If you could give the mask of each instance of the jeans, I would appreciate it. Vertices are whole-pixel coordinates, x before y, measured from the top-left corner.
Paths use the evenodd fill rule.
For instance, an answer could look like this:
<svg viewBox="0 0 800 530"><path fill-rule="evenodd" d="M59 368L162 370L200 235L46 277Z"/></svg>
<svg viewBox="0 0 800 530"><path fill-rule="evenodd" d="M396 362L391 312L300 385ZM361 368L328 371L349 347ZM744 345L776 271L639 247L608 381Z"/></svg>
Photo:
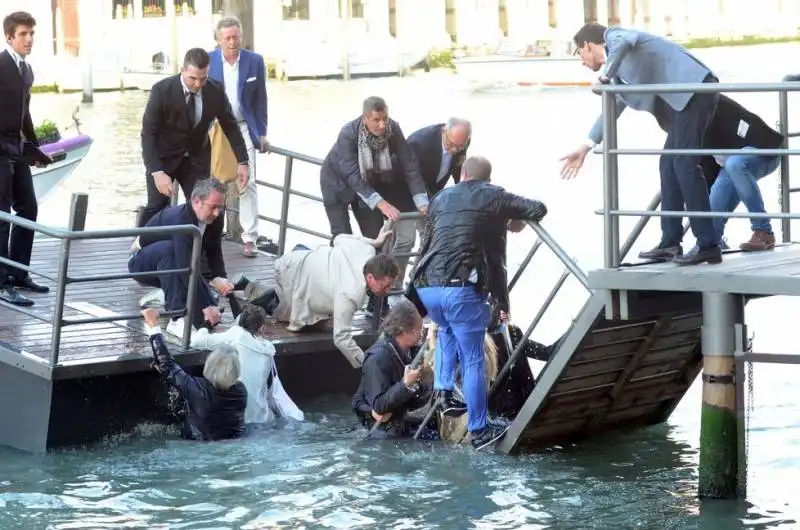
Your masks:
<svg viewBox="0 0 800 530"><path fill-rule="evenodd" d="M463 392L467 407L468 430L473 433L486 427L488 406L488 392L484 371L484 339L487 326L492 318L487 296L471 287L425 287L417 290L420 299L434 322L439 325L434 366L434 390L454 390L456 362L460 365L463 385Z"/></svg>
<svg viewBox="0 0 800 530"><path fill-rule="evenodd" d="M732 155L727 158L710 191L710 200L712 212L733 212L741 201L750 213L765 213L765 207L757 181L776 170L780 163L780 156L752 155ZM772 234L770 219L751 219L751 227L753 231L762 231ZM713 221L715 230L721 238L728 218L715 218Z"/></svg>

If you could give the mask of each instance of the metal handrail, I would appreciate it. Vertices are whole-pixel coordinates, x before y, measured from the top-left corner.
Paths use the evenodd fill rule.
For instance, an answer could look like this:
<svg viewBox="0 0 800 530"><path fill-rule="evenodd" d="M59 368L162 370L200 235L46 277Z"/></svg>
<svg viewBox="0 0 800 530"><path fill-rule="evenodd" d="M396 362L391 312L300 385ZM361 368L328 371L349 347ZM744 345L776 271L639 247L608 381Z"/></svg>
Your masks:
<svg viewBox="0 0 800 530"><path fill-rule="evenodd" d="M788 92L800 91L800 82L783 82L779 83L759 83L725 84L713 83L624 85L612 84L595 86L592 90L602 96L603 143L599 151L603 156L603 186L604 192L603 209L597 213L604 216L604 268L617 268L648 222L641 220L657 216L665 217L760 218L772 218L781 219L783 243L791 241L791 229L790 220L800 218L791 214L790 201L791 193L796 190L789 185L789 155L800 155L800 150L787 148L790 135L788 128ZM679 155L733 155L742 153L781 156L780 171L780 192L781 214L759 214L728 212L654 212L660 201L660 195L651 201L652 208L645 211L627 211L619 208L618 177L618 155ZM619 149L617 143L617 94L634 93L683 93L764 92L779 92L779 129L784 138L782 149ZM619 216L640 216L640 221L622 246L619 242Z"/></svg>
<svg viewBox="0 0 800 530"><path fill-rule="evenodd" d="M63 316L67 284L105 281L112 279L136 278L166 274L190 274L186 305L183 309L171 311L164 314L171 316L189 315L196 296L202 237L199 228L193 225L182 225L163 227L149 227L80 231L51 227L4 212L0 212L0 221L4 222L37 232L61 241L58 272L56 277L32 267L23 265L1 257L0 262L50 280L56 283L55 292L56 298L52 317L48 318L26 308L0 301L1 306L52 325L49 365L52 371L58 364L62 327L69 325L95 323L142 318L140 314L131 314L65 320ZM88 275L73 277L68 276L69 260L72 241L122 238L143 235L183 234L192 235L193 241L191 267L153 273L122 273L111 275ZM183 348L188 348L190 339L191 327L186 325L182 342Z"/></svg>

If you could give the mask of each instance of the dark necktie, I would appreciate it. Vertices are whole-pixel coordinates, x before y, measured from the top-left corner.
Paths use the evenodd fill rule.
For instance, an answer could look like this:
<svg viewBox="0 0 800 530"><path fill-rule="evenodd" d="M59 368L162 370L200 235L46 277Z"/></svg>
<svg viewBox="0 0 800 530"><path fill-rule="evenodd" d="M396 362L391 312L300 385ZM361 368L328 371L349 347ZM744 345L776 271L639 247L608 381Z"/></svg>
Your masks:
<svg viewBox="0 0 800 530"><path fill-rule="evenodd" d="M21 60L19 64L19 68L21 77L23 78L23 81L26 77L27 71L27 65L25 61Z"/></svg>
<svg viewBox="0 0 800 530"><path fill-rule="evenodd" d="M187 111L190 128L194 128L196 124L196 94L193 92L189 92L189 95L187 103Z"/></svg>

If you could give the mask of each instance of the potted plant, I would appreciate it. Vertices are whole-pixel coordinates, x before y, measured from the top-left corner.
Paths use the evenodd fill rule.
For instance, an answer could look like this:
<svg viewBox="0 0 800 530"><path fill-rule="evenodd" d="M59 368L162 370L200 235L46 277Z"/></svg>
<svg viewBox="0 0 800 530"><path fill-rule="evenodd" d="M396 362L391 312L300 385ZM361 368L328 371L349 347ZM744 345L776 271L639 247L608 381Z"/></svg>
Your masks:
<svg viewBox="0 0 800 530"><path fill-rule="evenodd" d="M45 119L40 125L35 128L35 134L40 146L57 142L61 140L61 136L57 126L54 122Z"/></svg>

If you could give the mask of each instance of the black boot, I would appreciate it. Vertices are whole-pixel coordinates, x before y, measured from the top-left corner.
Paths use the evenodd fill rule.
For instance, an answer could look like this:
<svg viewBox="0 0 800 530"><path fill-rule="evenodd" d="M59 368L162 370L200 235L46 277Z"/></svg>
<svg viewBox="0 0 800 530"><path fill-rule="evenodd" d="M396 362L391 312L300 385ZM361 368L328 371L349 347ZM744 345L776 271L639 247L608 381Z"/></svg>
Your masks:
<svg viewBox="0 0 800 530"><path fill-rule="evenodd" d="M234 291L243 291L250 281L244 273L240 274L232 280L233 286Z"/></svg>
<svg viewBox="0 0 800 530"><path fill-rule="evenodd" d="M250 301L250 303L263 308L268 315L273 316L279 304L279 299L274 289L267 289L265 292Z"/></svg>
<svg viewBox="0 0 800 530"><path fill-rule="evenodd" d="M456 399L453 395L452 391L444 390L439 390L436 398L441 400L441 410L444 415L450 417L458 417L465 413L467 410L466 404Z"/></svg>

